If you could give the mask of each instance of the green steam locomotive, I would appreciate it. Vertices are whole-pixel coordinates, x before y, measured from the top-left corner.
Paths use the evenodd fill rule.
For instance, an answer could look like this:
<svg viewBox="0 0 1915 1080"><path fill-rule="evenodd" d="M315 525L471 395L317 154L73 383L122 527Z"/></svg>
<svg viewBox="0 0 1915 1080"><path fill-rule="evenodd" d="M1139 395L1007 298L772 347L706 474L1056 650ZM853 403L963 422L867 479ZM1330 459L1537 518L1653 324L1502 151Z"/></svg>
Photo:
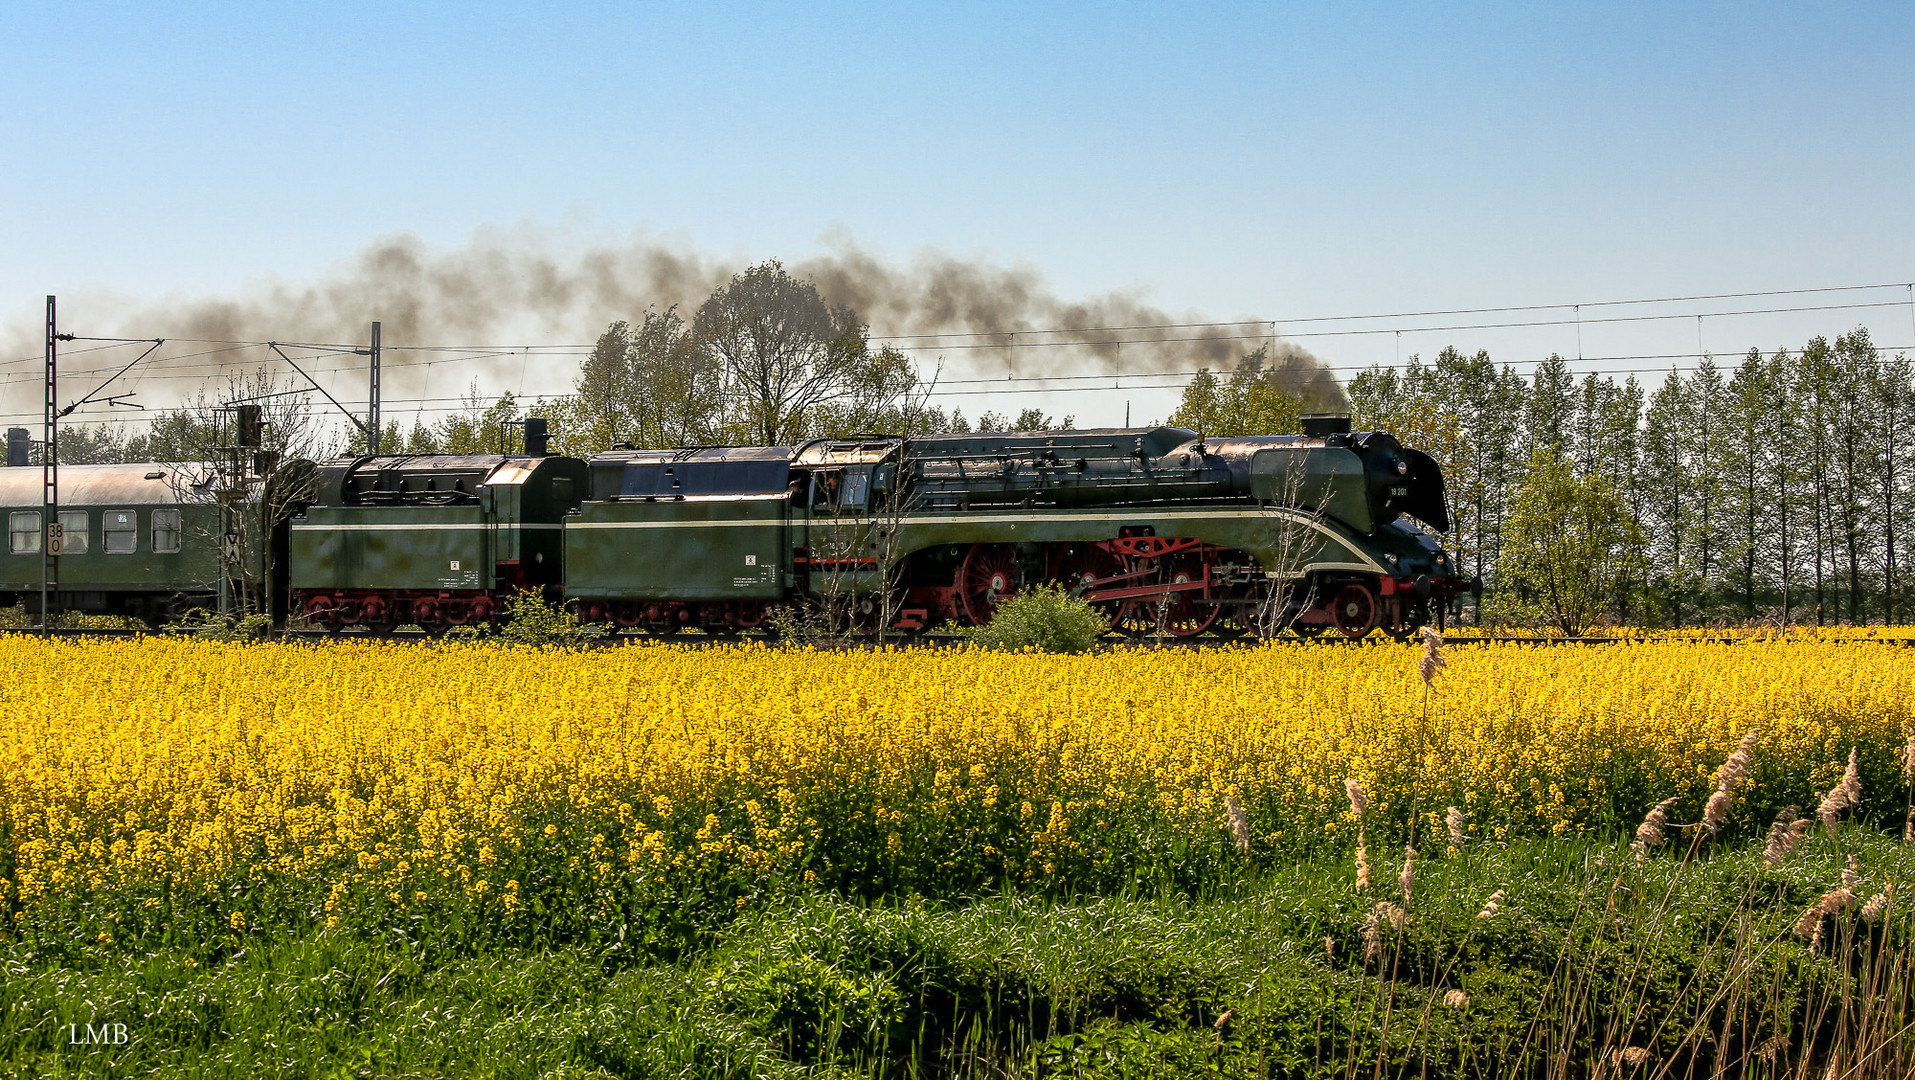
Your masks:
<svg viewBox="0 0 1915 1080"><path fill-rule="evenodd" d="M723 635L761 627L779 606L811 606L855 632L920 632L947 622L984 625L1007 595L1049 581L1098 606L1118 632L1179 637L1325 633L1412 635L1481 583L1470 580L1432 534L1449 528L1442 476L1434 460L1381 432L1352 433L1341 418L1308 418L1303 435L1212 439L1172 427L813 440L797 446L614 450L587 460L544 454L542 425L528 430L526 455L347 458L319 466L311 503L289 523L288 607L326 629L384 632L409 622L433 631L494 621L514 590L533 589L564 600L586 621L667 634L692 629Z"/></svg>

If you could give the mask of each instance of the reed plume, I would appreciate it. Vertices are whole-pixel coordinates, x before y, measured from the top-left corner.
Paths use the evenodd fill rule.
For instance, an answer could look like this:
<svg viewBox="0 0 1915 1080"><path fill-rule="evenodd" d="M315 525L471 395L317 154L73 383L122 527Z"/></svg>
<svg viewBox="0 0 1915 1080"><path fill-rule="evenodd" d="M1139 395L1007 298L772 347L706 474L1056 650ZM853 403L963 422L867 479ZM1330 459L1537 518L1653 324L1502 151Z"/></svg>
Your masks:
<svg viewBox="0 0 1915 1080"><path fill-rule="evenodd" d="M1443 1002L1446 1007L1453 1009L1461 1009L1466 1008L1470 1001L1469 994L1459 989L1452 989L1444 994Z"/></svg>
<svg viewBox="0 0 1915 1080"><path fill-rule="evenodd" d="M1844 910L1857 899L1851 890L1844 887L1827 892L1799 918L1792 929L1797 936L1810 938L1810 952L1818 952L1821 941L1823 921L1825 917Z"/></svg>
<svg viewBox="0 0 1915 1080"><path fill-rule="evenodd" d="M1233 794L1227 793L1225 797L1225 805L1236 847L1240 854L1248 855L1250 851L1250 835L1247 817L1237 797Z"/></svg>
<svg viewBox="0 0 1915 1080"><path fill-rule="evenodd" d="M1632 1046L1611 1050L1611 1065L1618 1066L1638 1067L1647 1062L1649 1058L1649 1051L1645 1048Z"/></svg>
<svg viewBox="0 0 1915 1080"><path fill-rule="evenodd" d="M1372 873L1368 857L1365 821L1368 805L1367 797L1359 783L1352 778L1345 778L1344 785L1352 812L1358 819L1359 829L1356 852L1356 887L1358 891L1365 891L1372 885Z"/></svg>
<svg viewBox="0 0 1915 1080"><path fill-rule="evenodd" d="M1743 736L1738 747L1718 770L1718 785L1705 807L1701 824L1712 833L1716 833L1729 814L1735 789L1748 777L1751 769L1754 746L1760 734L1759 729L1752 729Z"/></svg>
<svg viewBox="0 0 1915 1080"><path fill-rule="evenodd" d="M1842 778L1825 796L1818 807L1817 814L1828 835L1833 837L1839 823L1839 816L1842 810L1859 804L1861 795L1856 748L1852 748L1850 758Z"/></svg>
<svg viewBox="0 0 1915 1080"><path fill-rule="evenodd" d="M1495 918L1500 912L1502 903L1506 895L1505 891L1499 889L1490 896L1483 907L1476 915L1476 920L1485 921Z"/></svg>
<svg viewBox="0 0 1915 1080"><path fill-rule="evenodd" d="M1895 894L1895 885L1891 882L1865 904L1862 913L1864 919L1872 923L1881 920L1892 906Z"/></svg>
<svg viewBox="0 0 1915 1080"><path fill-rule="evenodd" d="M1902 770L1905 786L1915 787L1915 730L1912 730L1905 743L1902 759Z"/></svg>
<svg viewBox="0 0 1915 1080"><path fill-rule="evenodd" d="M1449 846L1453 849L1459 849L1463 847L1466 839L1463 829L1464 817L1457 807L1451 805L1447 811L1445 822L1447 827Z"/></svg>
<svg viewBox="0 0 1915 1080"><path fill-rule="evenodd" d="M1413 847L1406 844L1404 851L1404 859L1399 876L1399 888L1405 909L1410 908L1415 882L1415 874L1414 865L1416 853Z"/></svg>
<svg viewBox="0 0 1915 1080"><path fill-rule="evenodd" d="M1795 807L1788 807L1778 814L1769 831L1763 857L1770 865L1779 865L1795 852L1812 825L1812 821L1800 818Z"/></svg>
<svg viewBox="0 0 1915 1080"><path fill-rule="evenodd" d="M1420 629L1424 650L1418 666L1420 675L1428 688L1433 688L1433 681L1436 674L1448 666L1443 650L1443 637L1435 628L1426 625Z"/></svg>
<svg viewBox="0 0 1915 1080"><path fill-rule="evenodd" d="M1363 926L1362 935L1365 947L1365 962L1376 959L1382 952L1385 924L1395 933L1400 933L1408 921L1407 911L1392 903L1386 901L1378 903L1366 917Z"/></svg>
<svg viewBox="0 0 1915 1080"><path fill-rule="evenodd" d="M1636 831L1635 838L1630 847L1635 854L1639 865L1645 863L1650 849L1662 845L1666 840L1665 828L1668 810L1677 799L1673 797L1660 802L1650 811Z"/></svg>
<svg viewBox="0 0 1915 1080"><path fill-rule="evenodd" d="M1353 779L1345 778L1344 785L1352 812L1360 821L1366 816L1368 804L1367 798L1360 784Z"/></svg>

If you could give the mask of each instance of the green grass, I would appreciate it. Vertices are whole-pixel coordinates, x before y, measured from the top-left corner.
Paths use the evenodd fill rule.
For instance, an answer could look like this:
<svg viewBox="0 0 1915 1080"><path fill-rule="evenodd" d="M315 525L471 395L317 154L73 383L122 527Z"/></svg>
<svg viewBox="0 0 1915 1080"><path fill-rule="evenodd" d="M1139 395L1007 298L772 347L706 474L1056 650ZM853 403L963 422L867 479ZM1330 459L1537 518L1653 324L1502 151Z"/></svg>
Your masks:
<svg viewBox="0 0 1915 1080"><path fill-rule="evenodd" d="M50 926L0 943L0 1069L17 1076L373 1077L1128 1076L1437 1077L1709 1076L1719 1064L1736 1074L1821 1077L1830 1061L1859 1075L1905 1075L1915 1064L1909 1037L1910 916L1894 909L1886 922L1866 923L1855 908L1827 920L1819 953L1789 928L1858 859L1864 901L1889 881L1915 881L1915 850L1877 832L1811 839L1801 855L1775 868L1746 846L1691 861L1669 852L1638 869L1623 844L1564 838L1436 856L1420 862L1408 923L1366 960L1363 921L1380 900L1398 902L1395 858L1376 853L1378 887L1358 895L1349 861L1301 862L1191 894L1046 899L1014 894L873 903L814 893L705 917L668 947L634 947L608 932L532 951L411 923L288 937L193 935L125 940L62 940ZM125 1046L72 1045L70 1024L126 1023ZM1643 1048L1646 1064L1610 1069L1613 1050ZM1498 918L1475 917L1495 889L1507 894ZM1448 991L1468 994L1467 1006L1444 1004Z"/></svg>

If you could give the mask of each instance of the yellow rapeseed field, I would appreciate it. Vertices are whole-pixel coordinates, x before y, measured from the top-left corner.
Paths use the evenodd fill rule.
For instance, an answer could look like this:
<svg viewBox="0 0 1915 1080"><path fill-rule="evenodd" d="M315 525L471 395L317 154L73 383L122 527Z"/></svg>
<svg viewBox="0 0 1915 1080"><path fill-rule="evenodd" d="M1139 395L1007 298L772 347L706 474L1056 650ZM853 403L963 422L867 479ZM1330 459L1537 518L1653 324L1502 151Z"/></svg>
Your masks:
<svg viewBox="0 0 1915 1080"><path fill-rule="evenodd" d="M752 646L700 649L657 644L572 652L455 645L239 645L156 639L91 643L0 640L0 885L15 922L84 896L149 905L211 895L234 929L299 908L329 925L370 911L447 910L530 922L631 904L640 895L746 896L816 886L946 892L1006 885L1081 888L1240 863L1223 803L1233 793L1249 816L1252 860L1349 848L1354 832L1342 780L1355 777L1371 795L1371 837L1460 808L1471 841L1630 828L1657 799L1680 795L1671 820L1695 820L1724 758L1748 729L1761 728L1753 779L1737 795L1736 829L1759 830L1782 805L1813 806L1859 747L1867 816L1902 817L1901 747L1915 721L1915 650L1832 635L1744 643L1454 647L1431 692L1415 672L1415 646L1264 646L1205 651L1135 649L1075 657L947 651L820 652Z"/></svg>

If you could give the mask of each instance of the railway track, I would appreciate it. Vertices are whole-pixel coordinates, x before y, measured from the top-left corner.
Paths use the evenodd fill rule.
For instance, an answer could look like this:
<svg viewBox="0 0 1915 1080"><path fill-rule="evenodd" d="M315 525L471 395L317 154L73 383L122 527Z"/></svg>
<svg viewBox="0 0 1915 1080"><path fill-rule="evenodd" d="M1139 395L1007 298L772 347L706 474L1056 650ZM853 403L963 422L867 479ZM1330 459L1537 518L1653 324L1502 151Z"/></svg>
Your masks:
<svg viewBox="0 0 1915 1080"><path fill-rule="evenodd" d="M1733 644L1761 641L1765 638L1725 635L1721 636L1646 635L1543 637L1512 635L1454 635L1443 638L1446 647L1492 644L1521 644L1542 646L1640 644ZM57 628L44 632L36 627L0 627L0 635L29 636L43 635L69 639L191 638L197 634L193 629ZM398 630L384 636L363 631L285 630L273 632L262 640L317 643L386 641L396 643L426 644L436 640L423 631ZM635 642L662 642L695 646L712 646L777 640L760 635L655 634L643 632L623 632L590 639L585 644L590 647L606 647ZM1259 638L1177 637L1130 638L1112 634L1105 638L1106 647L1137 646L1184 649L1218 648L1260 644ZM922 648L950 648L965 643L963 635L929 633L914 636L888 638L882 644ZM1272 644L1353 646L1389 642L1388 638L1377 635L1351 641L1333 634L1311 638L1289 636L1268 639ZM1855 637L1850 641L1915 648L1915 637ZM850 641L834 647L861 649L881 644L874 641Z"/></svg>

